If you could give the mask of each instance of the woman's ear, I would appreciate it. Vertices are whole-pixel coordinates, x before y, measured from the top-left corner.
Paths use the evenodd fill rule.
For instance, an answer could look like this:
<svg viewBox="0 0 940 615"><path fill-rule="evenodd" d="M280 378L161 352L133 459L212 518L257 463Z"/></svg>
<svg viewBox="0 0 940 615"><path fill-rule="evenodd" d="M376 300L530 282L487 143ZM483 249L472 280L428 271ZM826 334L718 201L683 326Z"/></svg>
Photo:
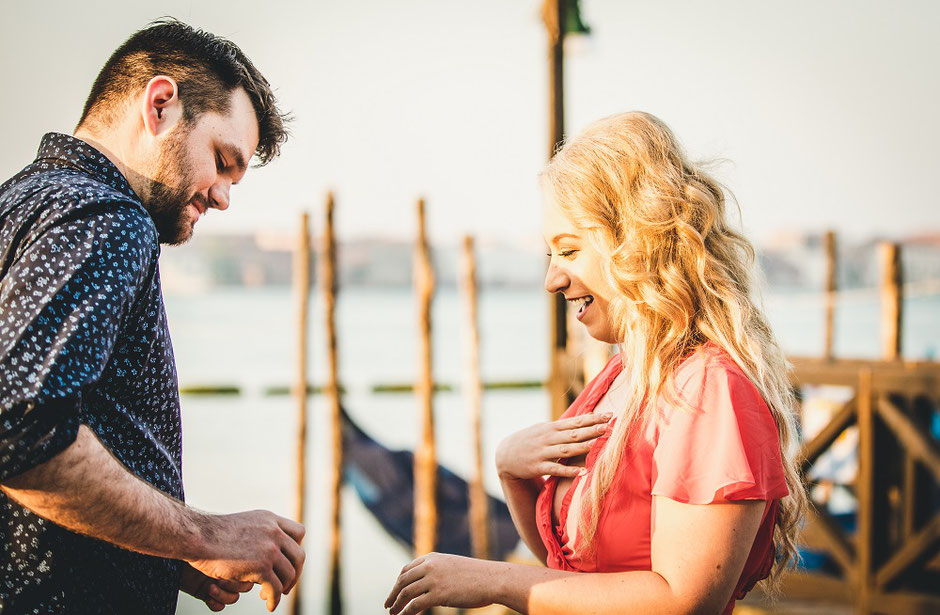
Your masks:
<svg viewBox="0 0 940 615"><path fill-rule="evenodd" d="M174 79L163 75L159 75L152 78L145 88L141 102L141 118L145 132L151 136L156 137L172 129L182 116L182 106L179 98L177 85Z"/></svg>

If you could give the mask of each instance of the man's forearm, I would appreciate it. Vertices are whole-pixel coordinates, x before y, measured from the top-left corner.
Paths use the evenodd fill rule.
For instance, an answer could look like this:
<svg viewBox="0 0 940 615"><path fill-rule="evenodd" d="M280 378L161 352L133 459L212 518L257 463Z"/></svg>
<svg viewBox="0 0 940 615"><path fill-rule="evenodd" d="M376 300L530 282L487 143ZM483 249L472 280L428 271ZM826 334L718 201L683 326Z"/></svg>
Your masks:
<svg viewBox="0 0 940 615"><path fill-rule="evenodd" d="M210 516L189 508L177 500L159 491L130 473L104 446L87 426L81 425L74 443L52 459L4 482L2 489L11 498L37 514L72 531L100 539L127 549L147 554L174 559L193 559L206 556L203 552L207 533L211 531Z"/></svg>

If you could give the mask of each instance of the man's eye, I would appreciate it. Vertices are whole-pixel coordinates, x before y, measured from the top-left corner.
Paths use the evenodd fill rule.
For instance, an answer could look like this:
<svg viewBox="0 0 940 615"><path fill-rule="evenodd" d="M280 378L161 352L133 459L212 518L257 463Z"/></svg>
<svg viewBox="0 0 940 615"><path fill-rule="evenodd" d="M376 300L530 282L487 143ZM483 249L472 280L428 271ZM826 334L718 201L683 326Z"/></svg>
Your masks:
<svg viewBox="0 0 940 615"><path fill-rule="evenodd" d="M217 155L216 158L217 171L221 173L224 169L225 167L225 163L221 156Z"/></svg>

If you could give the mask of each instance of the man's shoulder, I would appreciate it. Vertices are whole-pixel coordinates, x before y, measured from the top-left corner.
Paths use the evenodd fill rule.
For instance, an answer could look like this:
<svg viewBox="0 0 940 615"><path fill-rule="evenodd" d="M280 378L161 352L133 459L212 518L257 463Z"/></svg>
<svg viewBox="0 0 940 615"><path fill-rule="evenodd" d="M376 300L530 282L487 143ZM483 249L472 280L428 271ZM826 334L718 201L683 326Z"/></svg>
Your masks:
<svg viewBox="0 0 940 615"><path fill-rule="evenodd" d="M86 229L90 226L104 232L122 230L131 235L142 244L157 248L158 236L150 216L138 200L80 170L59 167L42 169L28 168L0 188L0 217L3 221L2 234L15 230L20 235L38 236L50 230L66 231L70 228Z"/></svg>

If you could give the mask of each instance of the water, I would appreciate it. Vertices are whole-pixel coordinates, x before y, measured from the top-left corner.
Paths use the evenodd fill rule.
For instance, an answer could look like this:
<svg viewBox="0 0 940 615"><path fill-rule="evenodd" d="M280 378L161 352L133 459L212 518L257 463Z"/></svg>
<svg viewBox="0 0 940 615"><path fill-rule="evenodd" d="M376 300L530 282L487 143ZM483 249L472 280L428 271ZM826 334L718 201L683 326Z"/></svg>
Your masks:
<svg viewBox="0 0 940 615"><path fill-rule="evenodd" d="M289 384L293 379L296 351L296 313L291 293L285 289L232 289L201 295L167 295L166 302L182 384L233 384L243 388L240 397L183 397L184 471L188 503L215 512L265 508L290 517L294 510L296 412L291 398L263 395L265 387ZM417 435L417 407L412 394L371 394L371 384L414 381L417 351L415 306L410 291L355 289L340 295L337 307L341 378L348 391L344 402L357 423L391 448L413 448ZM495 290L480 293L482 373L485 380L542 380L547 373L547 297L539 291ZM377 613L400 568L411 559L410 554L387 537L351 491L343 491L342 580L348 614ZM324 613L326 582L327 473L329 456L324 399L313 396L309 420L307 562L302 581L307 614ZM548 400L543 390L489 391L484 396L484 453L487 490L500 493L492 457L499 439L517 429L547 418ZM779 339L789 354L814 355L822 351L823 321L821 296L808 294L768 295L766 309ZM464 363L462 308L456 291L443 290L434 301L433 370L438 381L459 385ZM836 351L839 356L877 357L879 353L877 296L857 293L840 302L837 309ZM446 392L435 395L436 429L439 461L465 477L469 473L470 447L466 405L459 392ZM940 294L906 299L903 343L907 359L934 356L940 347ZM325 366L320 305L314 305L310 330L313 380L322 383ZM245 614L266 612L256 590L225 611ZM179 614L209 612L198 602L181 596Z"/></svg>

